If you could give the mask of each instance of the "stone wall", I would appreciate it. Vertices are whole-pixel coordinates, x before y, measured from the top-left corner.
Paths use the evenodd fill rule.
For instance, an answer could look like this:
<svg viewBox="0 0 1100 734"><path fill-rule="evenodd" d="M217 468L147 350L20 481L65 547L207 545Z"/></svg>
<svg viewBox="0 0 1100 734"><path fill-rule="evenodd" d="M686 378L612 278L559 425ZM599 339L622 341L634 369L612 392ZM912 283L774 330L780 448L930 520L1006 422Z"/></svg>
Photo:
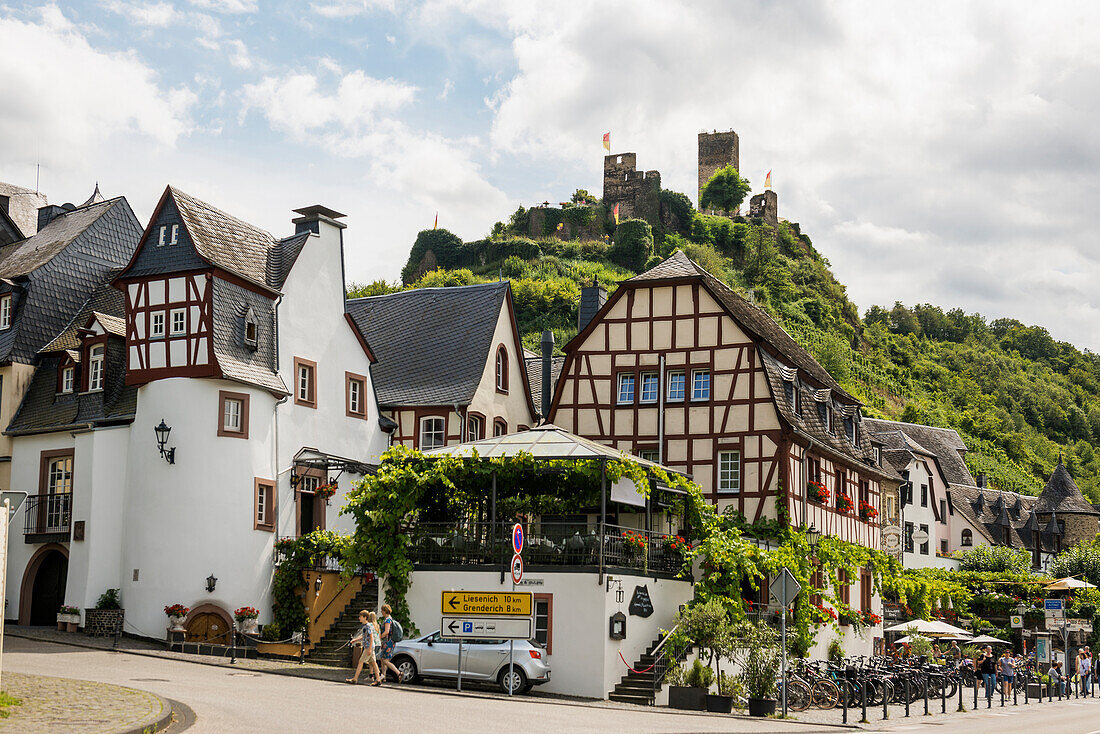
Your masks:
<svg viewBox="0 0 1100 734"><path fill-rule="evenodd" d="M749 215L752 218L757 218L761 219L766 223L774 227L778 225L777 196L773 190L767 190L762 193L751 197Z"/></svg>
<svg viewBox="0 0 1100 734"><path fill-rule="evenodd" d="M701 193L703 188L717 170L731 164L739 171L739 138L736 132L730 130L725 132L712 131L711 133L702 132L698 133L698 192L697 205L701 198Z"/></svg>
<svg viewBox="0 0 1100 734"><path fill-rule="evenodd" d="M605 156L603 187L603 203L609 213L614 211L615 205L619 204L619 221L631 218L643 219L655 226L660 222L660 200L661 180L659 171L636 171L636 153L624 153Z"/></svg>

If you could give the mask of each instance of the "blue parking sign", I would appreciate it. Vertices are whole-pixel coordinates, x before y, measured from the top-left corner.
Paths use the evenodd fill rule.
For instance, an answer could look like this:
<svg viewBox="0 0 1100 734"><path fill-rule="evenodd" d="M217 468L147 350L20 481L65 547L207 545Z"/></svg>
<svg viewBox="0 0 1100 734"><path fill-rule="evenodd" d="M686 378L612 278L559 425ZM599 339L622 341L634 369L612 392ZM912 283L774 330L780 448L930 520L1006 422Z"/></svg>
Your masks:
<svg viewBox="0 0 1100 734"><path fill-rule="evenodd" d="M462 629L463 633L473 633L473 623L468 621L462 623Z"/></svg>

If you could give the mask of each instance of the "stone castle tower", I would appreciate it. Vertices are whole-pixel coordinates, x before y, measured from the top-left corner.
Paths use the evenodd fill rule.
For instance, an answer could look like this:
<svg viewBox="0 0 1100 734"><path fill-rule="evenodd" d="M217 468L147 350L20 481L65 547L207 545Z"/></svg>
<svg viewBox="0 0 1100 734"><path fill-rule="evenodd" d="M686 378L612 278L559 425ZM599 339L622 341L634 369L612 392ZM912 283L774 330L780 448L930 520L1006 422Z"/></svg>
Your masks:
<svg viewBox="0 0 1100 734"><path fill-rule="evenodd" d="M603 192L603 203L610 213L618 203L620 221L630 218L644 219L652 225L659 224L661 179L658 171L636 171L636 154L631 152L605 156L604 163Z"/></svg>
<svg viewBox="0 0 1100 734"><path fill-rule="evenodd" d="M710 133L702 132L698 133L698 192L697 205L701 197L702 189L718 170L728 165L732 165L739 170L739 136L734 130L722 132L714 131Z"/></svg>

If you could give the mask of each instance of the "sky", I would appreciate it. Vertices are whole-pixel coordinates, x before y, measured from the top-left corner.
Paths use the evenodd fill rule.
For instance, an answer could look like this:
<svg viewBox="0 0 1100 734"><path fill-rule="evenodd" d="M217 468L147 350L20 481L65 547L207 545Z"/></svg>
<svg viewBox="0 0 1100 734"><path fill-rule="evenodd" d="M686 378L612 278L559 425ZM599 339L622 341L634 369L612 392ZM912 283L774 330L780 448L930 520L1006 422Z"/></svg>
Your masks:
<svg viewBox="0 0 1100 734"><path fill-rule="evenodd" d="M1057 338L1100 352L1100 132L1100 3L776 2L629 0L550 2L494 0L297 0L107 0L43 5L0 0L0 181L42 189L52 203L84 201L98 181L106 196L125 195L143 224L168 183L280 236L291 233L292 209L318 202L346 214L346 270L349 281L396 280L416 234L435 220L467 240L483 237L519 205L564 201L575 189L602 190L602 134L610 131L613 152L637 152L639 168L661 171L663 186L696 197L696 135L701 130L737 130L741 140L741 171L758 192L771 169L781 216L801 224L858 306L925 303L1044 325Z"/></svg>

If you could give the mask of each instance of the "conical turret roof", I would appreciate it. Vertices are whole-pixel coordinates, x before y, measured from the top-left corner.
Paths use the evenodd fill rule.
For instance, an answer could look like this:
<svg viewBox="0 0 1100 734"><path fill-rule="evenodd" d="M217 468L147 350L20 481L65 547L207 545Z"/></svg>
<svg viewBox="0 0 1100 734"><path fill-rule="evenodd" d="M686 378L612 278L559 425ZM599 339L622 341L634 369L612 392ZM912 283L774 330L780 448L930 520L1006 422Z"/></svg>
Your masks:
<svg viewBox="0 0 1100 734"><path fill-rule="evenodd" d="M1063 464L1060 461L1043 490L1034 508L1035 512L1043 514L1047 513L1058 512L1065 514L1081 514L1100 515L1100 510L1087 501Z"/></svg>

